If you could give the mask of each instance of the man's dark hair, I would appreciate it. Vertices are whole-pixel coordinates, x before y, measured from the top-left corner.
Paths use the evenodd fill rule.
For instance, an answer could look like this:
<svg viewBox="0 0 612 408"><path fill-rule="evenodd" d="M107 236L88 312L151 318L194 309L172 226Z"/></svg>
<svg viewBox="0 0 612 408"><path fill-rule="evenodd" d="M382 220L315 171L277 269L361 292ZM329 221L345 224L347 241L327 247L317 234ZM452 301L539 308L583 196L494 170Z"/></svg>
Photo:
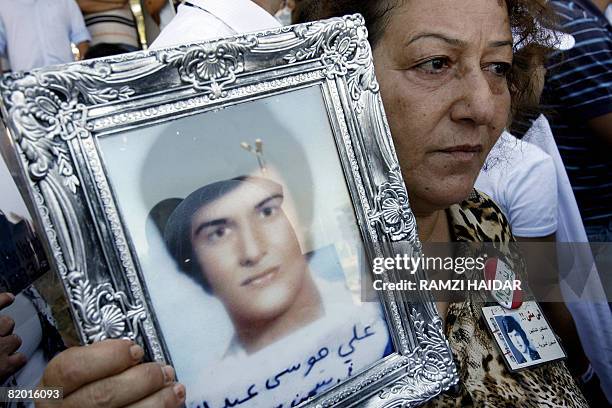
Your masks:
<svg viewBox="0 0 612 408"><path fill-rule="evenodd" d="M529 340L526 333L517 320L512 316L504 316L502 319L502 324L504 331L508 334L512 332L516 332L522 339L525 345L527 352L530 356L532 360L536 360L540 358L539 353L534 349ZM525 359L521 356L516 356L519 363L526 363Z"/></svg>

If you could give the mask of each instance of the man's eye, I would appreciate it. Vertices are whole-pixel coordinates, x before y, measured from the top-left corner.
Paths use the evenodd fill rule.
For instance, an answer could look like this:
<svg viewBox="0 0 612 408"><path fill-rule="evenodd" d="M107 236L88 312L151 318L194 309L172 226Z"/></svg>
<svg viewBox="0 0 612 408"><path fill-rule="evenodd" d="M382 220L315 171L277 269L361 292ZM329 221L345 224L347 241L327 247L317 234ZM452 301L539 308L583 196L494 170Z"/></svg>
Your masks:
<svg viewBox="0 0 612 408"><path fill-rule="evenodd" d="M227 235L229 231L228 232L228 228L224 227L220 227L216 228L207 234L207 240L210 242L215 242L221 239Z"/></svg>
<svg viewBox="0 0 612 408"><path fill-rule="evenodd" d="M487 69L495 75L500 77L504 77L508 75L510 71L512 66L508 63L498 62L497 63L493 63L489 65Z"/></svg>
<svg viewBox="0 0 612 408"><path fill-rule="evenodd" d="M278 209L278 207L268 206L270 207L265 207L260 210L260 215L264 218L266 218L271 217L277 213Z"/></svg>
<svg viewBox="0 0 612 408"><path fill-rule="evenodd" d="M430 74L438 74L450 66L450 62L448 58L444 57L436 57L417 65L417 68Z"/></svg>

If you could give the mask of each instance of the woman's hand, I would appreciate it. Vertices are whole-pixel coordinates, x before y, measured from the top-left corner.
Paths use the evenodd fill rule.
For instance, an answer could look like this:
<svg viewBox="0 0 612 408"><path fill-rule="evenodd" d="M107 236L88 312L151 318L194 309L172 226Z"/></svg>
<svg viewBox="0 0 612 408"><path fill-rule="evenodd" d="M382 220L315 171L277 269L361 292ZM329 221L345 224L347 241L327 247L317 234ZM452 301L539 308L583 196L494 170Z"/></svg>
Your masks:
<svg viewBox="0 0 612 408"><path fill-rule="evenodd" d="M174 382L175 377L174 370L169 366L163 366L157 363L147 363L139 364L144 354L143 348L128 340L108 340L88 346L74 347L64 351L50 361L41 380L40 387L63 387L63 400L61 405L53 402L37 401L36 408L57 407L69 408L124 407L138 408L145 407L156 407L165 408L181 406L185 399L185 389L183 385Z"/></svg>
<svg viewBox="0 0 612 408"><path fill-rule="evenodd" d="M0 384L4 383L10 376L14 374L26 364L27 359L22 353L15 353L23 343L17 335L13 334L15 323L11 317L4 315L0 315ZM12 304L15 298L11 293L0 293L0 311Z"/></svg>

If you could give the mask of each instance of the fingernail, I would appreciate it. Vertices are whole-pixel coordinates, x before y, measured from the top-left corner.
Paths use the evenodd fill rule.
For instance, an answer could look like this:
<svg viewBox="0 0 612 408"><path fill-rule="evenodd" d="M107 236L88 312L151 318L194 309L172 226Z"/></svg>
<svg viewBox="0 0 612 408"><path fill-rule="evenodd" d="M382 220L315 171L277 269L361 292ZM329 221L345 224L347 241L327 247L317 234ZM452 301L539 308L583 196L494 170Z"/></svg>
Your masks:
<svg viewBox="0 0 612 408"><path fill-rule="evenodd" d="M11 299L9 300L14 301L15 299L15 295L11 294L13 293L6 292L6 295Z"/></svg>
<svg viewBox="0 0 612 408"><path fill-rule="evenodd" d="M178 399L182 401L185 397L185 389L183 385L181 384L177 384L173 387L173 391Z"/></svg>
<svg viewBox="0 0 612 408"><path fill-rule="evenodd" d="M130 354L133 359L138 361L139 360L144 356L144 351L142 347L138 345L132 345L129 350Z"/></svg>
<svg viewBox="0 0 612 408"><path fill-rule="evenodd" d="M174 379L174 370L172 366L168 365L161 367L164 380L164 384L168 384L175 380Z"/></svg>

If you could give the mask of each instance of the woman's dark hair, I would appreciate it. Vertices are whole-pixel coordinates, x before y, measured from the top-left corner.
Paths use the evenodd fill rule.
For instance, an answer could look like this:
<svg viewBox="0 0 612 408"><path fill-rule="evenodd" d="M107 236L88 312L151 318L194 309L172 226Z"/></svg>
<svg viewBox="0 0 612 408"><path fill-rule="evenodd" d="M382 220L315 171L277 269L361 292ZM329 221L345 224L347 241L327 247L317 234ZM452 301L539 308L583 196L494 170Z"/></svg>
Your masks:
<svg viewBox="0 0 612 408"><path fill-rule="evenodd" d="M512 115L526 110L531 111L537 106L538 100L534 96L532 79L537 68L537 64L541 64L547 54L558 40L553 32L543 29L542 27L552 28L556 26L555 21L555 14L544 0L504 0L507 7L512 31L516 48L524 51L515 54L513 66L508 78L509 87L512 98ZM359 13L364 17L370 44L374 49L382 37L391 19L394 9L410 0L298 0L292 16L294 24Z"/></svg>

